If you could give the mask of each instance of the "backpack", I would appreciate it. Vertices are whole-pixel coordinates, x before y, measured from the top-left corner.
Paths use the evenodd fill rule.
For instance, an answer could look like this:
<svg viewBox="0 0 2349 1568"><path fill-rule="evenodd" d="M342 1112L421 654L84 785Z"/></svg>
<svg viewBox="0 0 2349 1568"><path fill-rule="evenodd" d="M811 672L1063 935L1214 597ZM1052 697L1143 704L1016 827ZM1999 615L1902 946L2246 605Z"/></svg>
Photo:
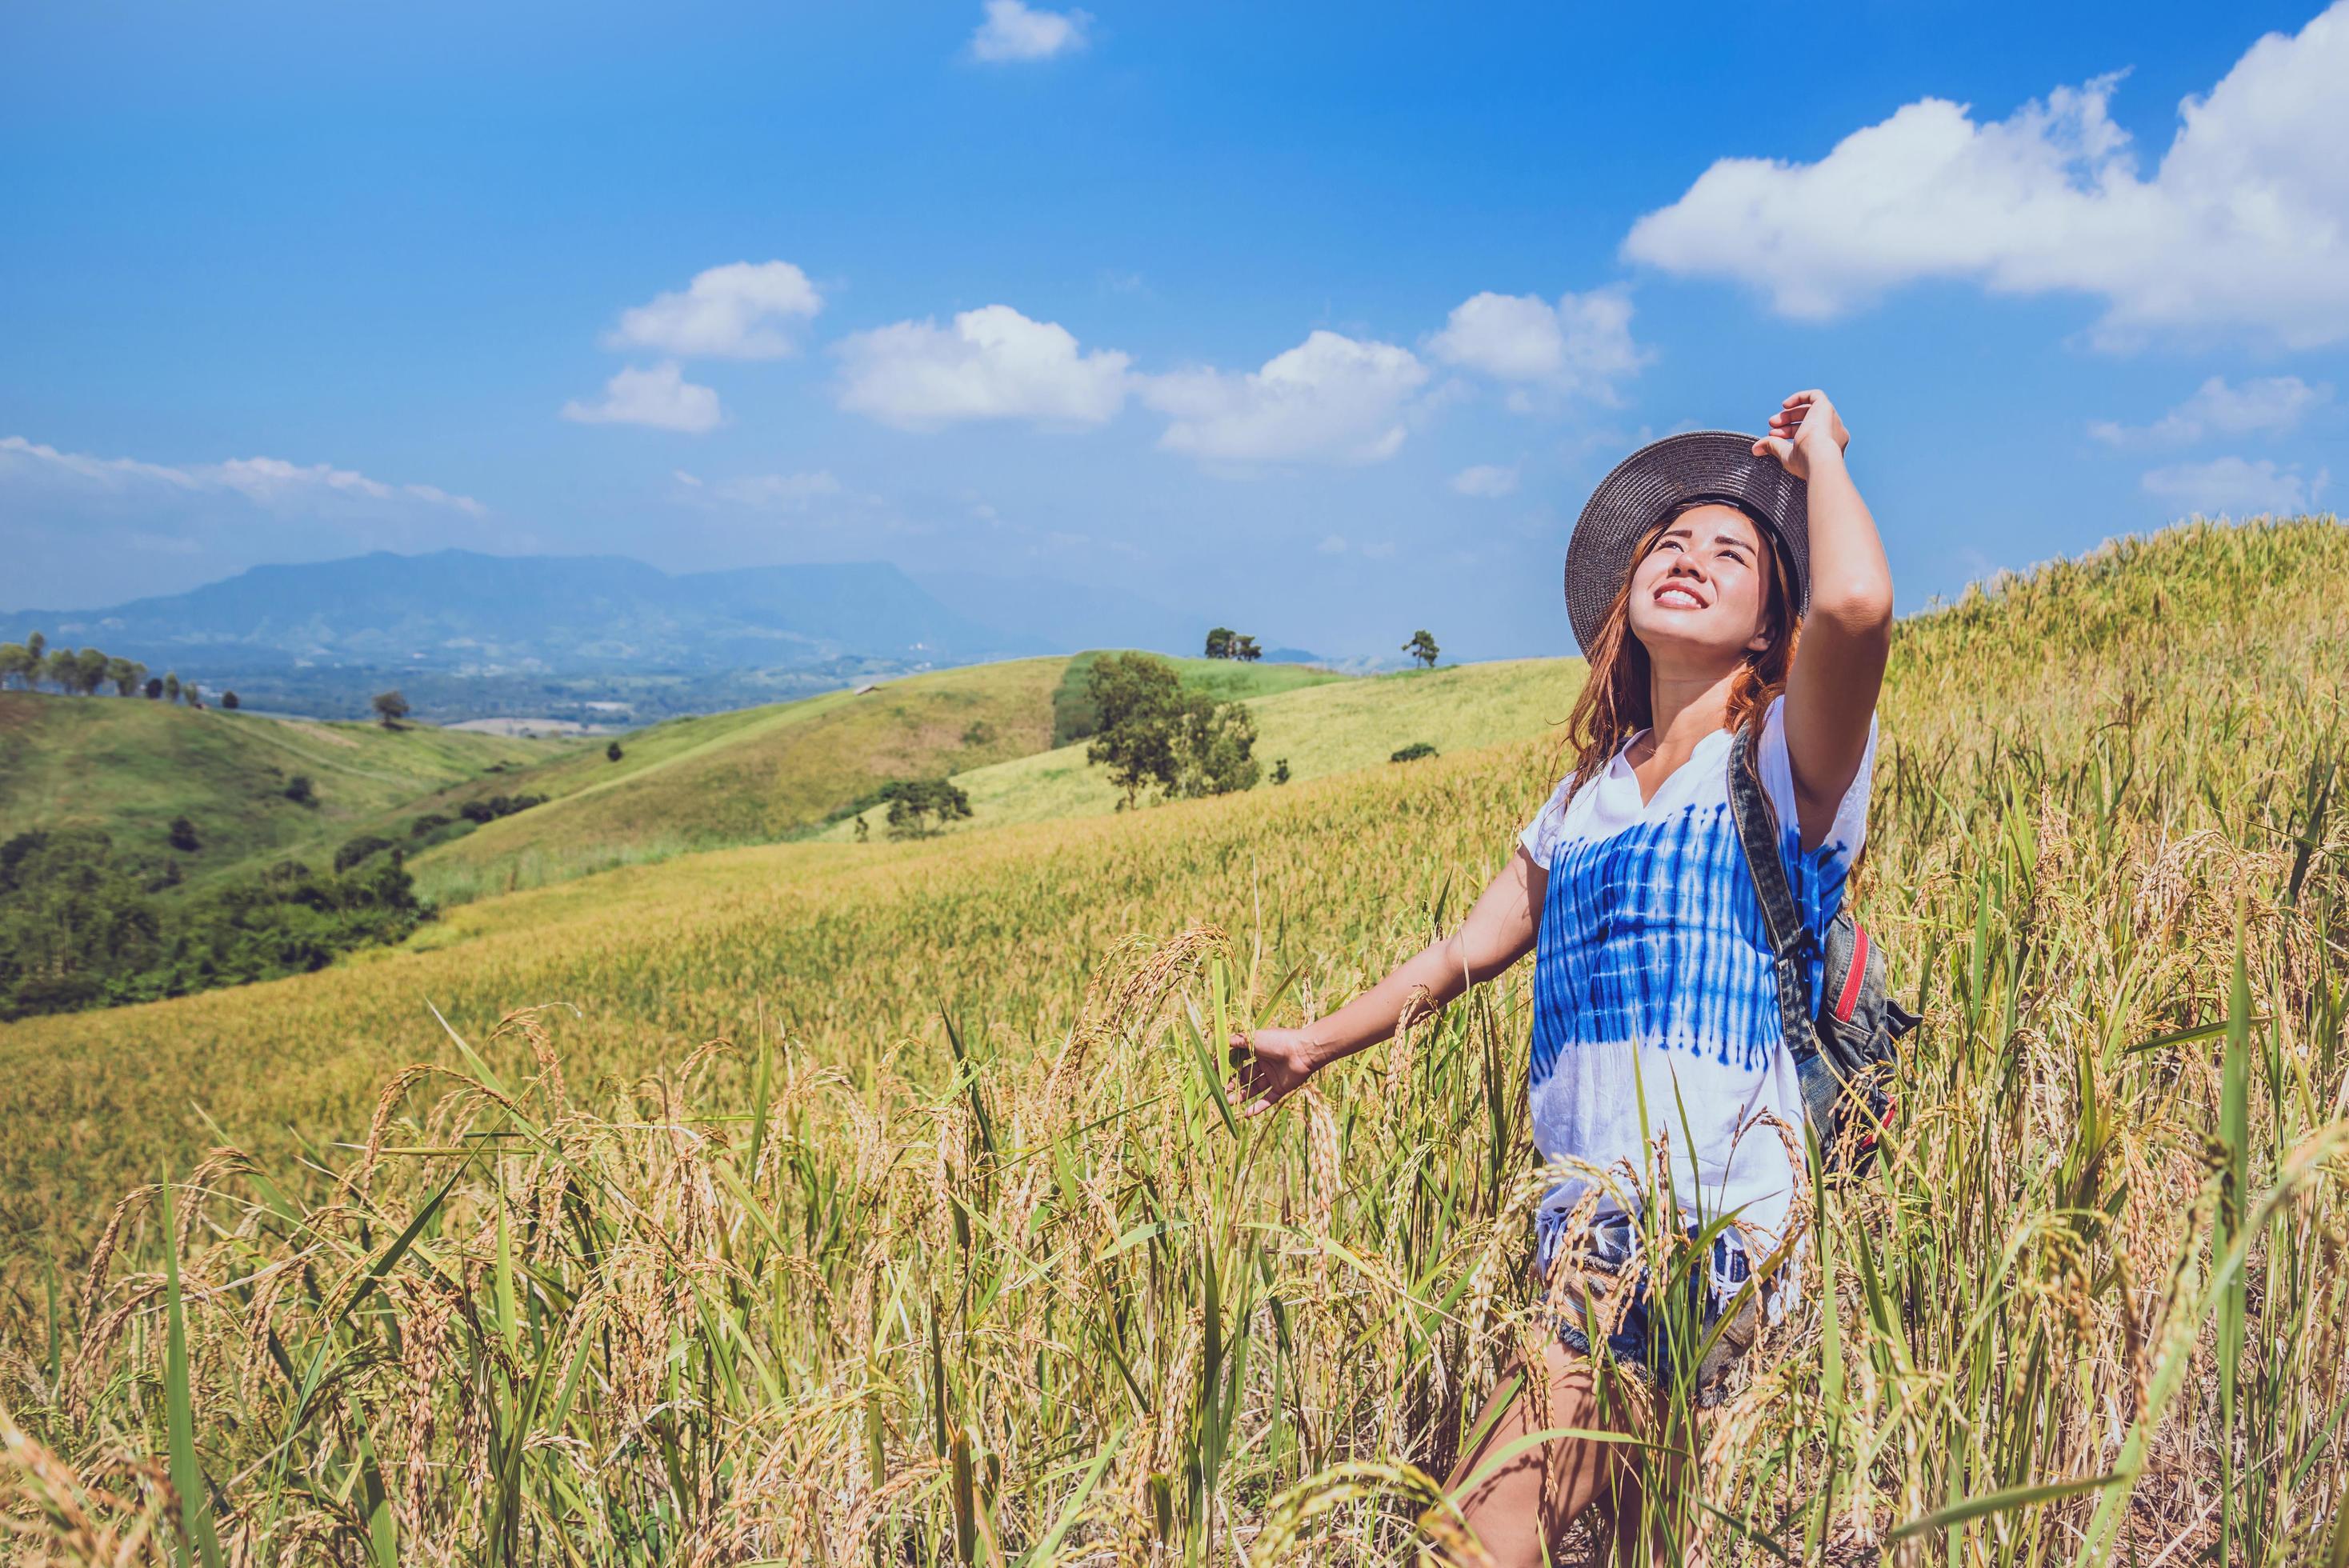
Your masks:
<svg viewBox="0 0 2349 1568"><path fill-rule="evenodd" d="M1831 1168L1847 1170L1877 1147L1877 1134L1897 1110L1891 1089L1899 1066L1899 1040L1920 1020L1889 994L1885 956L1845 902L1825 936L1822 996L1815 1016L1810 1008L1809 962L1817 946L1799 916L1778 846L1775 815L1754 763L1751 731L1740 727L1730 749L1728 791L1733 818L1770 940L1785 1035L1795 1060L1806 1119Z"/></svg>

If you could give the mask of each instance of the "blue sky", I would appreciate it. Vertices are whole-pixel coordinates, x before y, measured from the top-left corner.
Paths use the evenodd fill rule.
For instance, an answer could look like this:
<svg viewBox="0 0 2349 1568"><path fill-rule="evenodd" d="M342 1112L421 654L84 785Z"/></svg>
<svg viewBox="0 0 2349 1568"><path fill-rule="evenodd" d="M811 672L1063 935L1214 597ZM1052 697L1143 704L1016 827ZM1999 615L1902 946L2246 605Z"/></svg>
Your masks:
<svg viewBox="0 0 2349 1568"><path fill-rule="evenodd" d="M2329 509L2349 464L2349 7L1861 4L1818 15L1752 7L1058 6L957 3L901 5L13 6L0 23L0 603L77 608L190 586L256 563L383 549L623 553L677 569L831 559L1121 585L1286 644L1340 655L1389 651L1419 624L1464 658L1571 650L1557 583L1568 528L1592 484L1639 440L1692 425L1754 428L1786 391L1823 385L1845 411L1907 609L1970 581L2195 511Z"/></svg>

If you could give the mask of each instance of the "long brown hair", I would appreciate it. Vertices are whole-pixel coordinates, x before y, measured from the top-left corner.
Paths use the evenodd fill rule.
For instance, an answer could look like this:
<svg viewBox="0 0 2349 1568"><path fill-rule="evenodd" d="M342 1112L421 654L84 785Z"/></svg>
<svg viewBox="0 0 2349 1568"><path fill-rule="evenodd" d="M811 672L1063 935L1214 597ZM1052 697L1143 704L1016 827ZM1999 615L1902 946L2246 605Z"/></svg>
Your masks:
<svg viewBox="0 0 2349 1568"><path fill-rule="evenodd" d="M1723 504L1702 498L1676 507L1643 535L1590 647L1585 650L1590 672L1567 723L1566 747L1574 753L1568 799L1604 770L1629 738L1653 722L1650 656L1630 624L1629 607L1633 573L1680 515L1700 505ZM1783 691L1799 635L1799 617L1792 612L1774 529L1747 513L1764 547L1759 552L1766 561L1764 629L1767 641L1762 651L1748 650L1732 683L1726 727L1733 730L1758 724L1771 699Z"/></svg>

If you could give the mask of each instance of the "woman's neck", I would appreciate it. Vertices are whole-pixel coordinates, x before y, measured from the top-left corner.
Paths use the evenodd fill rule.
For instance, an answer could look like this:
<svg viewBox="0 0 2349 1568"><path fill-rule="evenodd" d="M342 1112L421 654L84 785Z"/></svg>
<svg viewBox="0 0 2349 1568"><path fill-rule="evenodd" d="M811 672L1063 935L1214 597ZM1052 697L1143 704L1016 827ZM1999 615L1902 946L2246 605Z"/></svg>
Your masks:
<svg viewBox="0 0 2349 1568"><path fill-rule="evenodd" d="M1714 674L1672 675L1654 671L1651 678L1651 710L1653 717L1645 749L1648 758L1664 757L1671 765L1686 759L1704 738L1726 726L1736 668Z"/></svg>

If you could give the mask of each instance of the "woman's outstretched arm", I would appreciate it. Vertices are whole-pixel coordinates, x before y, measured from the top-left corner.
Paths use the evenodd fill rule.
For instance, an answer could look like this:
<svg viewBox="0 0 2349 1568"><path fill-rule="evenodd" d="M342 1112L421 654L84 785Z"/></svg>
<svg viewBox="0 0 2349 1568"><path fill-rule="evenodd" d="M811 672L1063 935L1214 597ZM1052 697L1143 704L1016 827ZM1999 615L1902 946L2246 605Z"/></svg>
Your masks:
<svg viewBox="0 0 2349 1568"><path fill-rule="evenodd" d="M1261 1114L1300 1087L1320 1068L1393 1035L1401 1023L1415 1020L1450 1002L1468 986L1503 973L1531 948L1536 939L1547 874L1520 845L1507 866L1491 881L1458 928L1395 967L1388 975L1335 1012L1299 1027L1235 1031L1228 1044L1236 1073L1228 1095L1248 1116Z"/></svg>
<svg viewBox="0 0 2349 1568"><path fill-rule="evenodd" d="M1823 841L1862 760L1889 653L1893 596L1890 571L1872 517L1845 464L1843 450L1849 435L1824 392L1814 389L1793 394L1769 419L1770 434L1755 444L1755 456L1769 454L1806 484L1811 599L1785 690L1785 728L1805 850Z"/></svg>

